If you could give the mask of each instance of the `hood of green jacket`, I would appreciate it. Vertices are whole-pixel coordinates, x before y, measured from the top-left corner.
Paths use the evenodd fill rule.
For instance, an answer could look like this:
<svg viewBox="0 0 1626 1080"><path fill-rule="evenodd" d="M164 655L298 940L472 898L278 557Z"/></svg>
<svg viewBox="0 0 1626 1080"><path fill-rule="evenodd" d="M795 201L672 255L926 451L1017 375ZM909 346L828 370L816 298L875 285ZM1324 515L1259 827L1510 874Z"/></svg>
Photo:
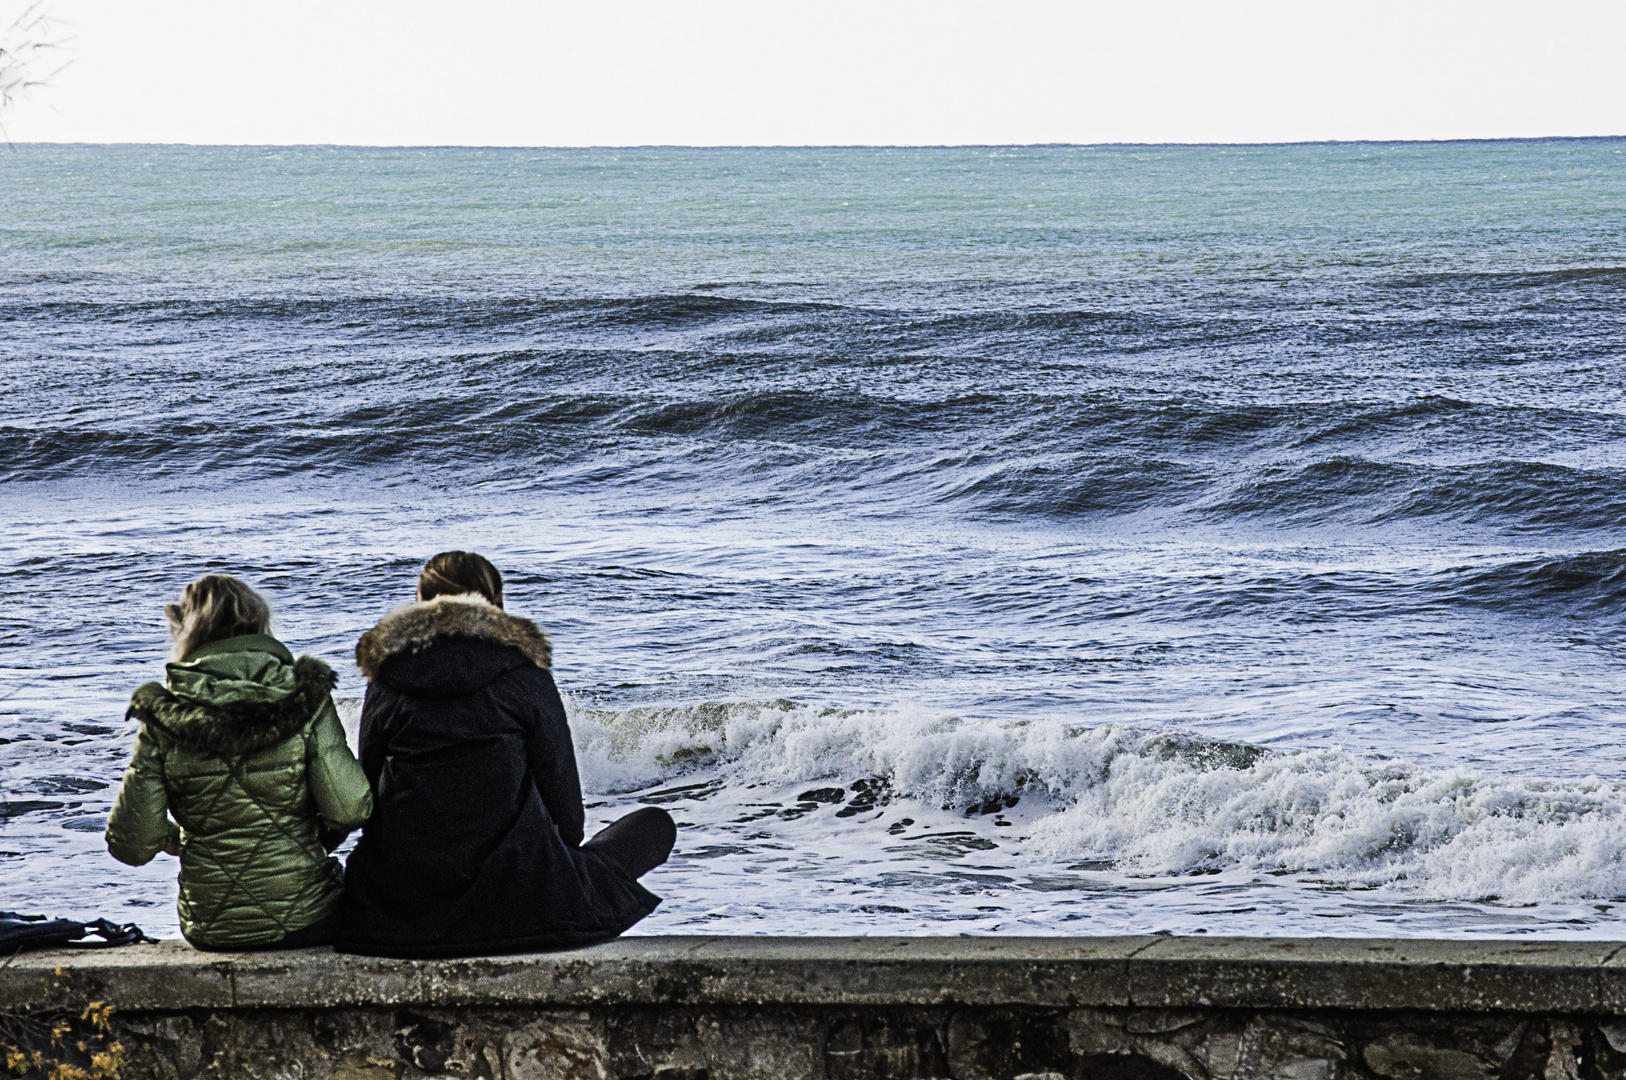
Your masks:
<svg viewBox="0 0 1626 1080"><path fill-rule="evenodd" d="M328 665L310 655L296 660L280 642L266 634L238 636L204 645L185 660L167 664L167 683L150 682L138 688L132 698L130 714L165 731L181 744L227 756L240 756L273 746L301 730L310 721L338 681Z"/></svg>

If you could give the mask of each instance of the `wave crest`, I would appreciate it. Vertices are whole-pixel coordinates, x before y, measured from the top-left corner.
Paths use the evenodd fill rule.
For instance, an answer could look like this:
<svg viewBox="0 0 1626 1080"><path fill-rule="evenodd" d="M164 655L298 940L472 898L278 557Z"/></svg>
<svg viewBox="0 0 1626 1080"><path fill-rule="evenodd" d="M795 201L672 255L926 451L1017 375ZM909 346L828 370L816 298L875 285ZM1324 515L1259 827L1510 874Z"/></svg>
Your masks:
<svg viewBox="0 0 1626 1080"><path fill-rule="evenodd" d="M1037 797L1048 810L1031 819L1027 841L1034 854L1064 860L1087 859L1133 875L1178 875L1229 870L1309 875L1337 889L1393 886L1418 897L1522 904L1619 896L1626 892L1626 791L1615 783L1491 777L1364 757L1333 749L1277 751L1167 730L1048 721L1009 722L972 720L915 709L833 709L778 701L604 711L575 708L572 720L585 785L599 792L629 792L703 769L715 773L726 793L755 785L880 778L895 796L968 812L995 799Z"/></svg>

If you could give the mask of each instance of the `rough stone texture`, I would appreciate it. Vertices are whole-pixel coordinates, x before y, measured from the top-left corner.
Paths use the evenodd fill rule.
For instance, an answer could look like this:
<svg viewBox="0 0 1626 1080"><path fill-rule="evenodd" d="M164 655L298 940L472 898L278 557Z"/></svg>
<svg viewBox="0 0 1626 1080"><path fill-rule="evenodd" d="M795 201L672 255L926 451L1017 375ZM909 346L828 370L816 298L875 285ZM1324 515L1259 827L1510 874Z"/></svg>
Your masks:
<svg viewBox="0 0 1626 1080"><path fill-rule="evenodd" d="M1166 937L1135 953L1130 964L1131 998L1136 1003L1348 1008L1412 1007L1460 1010L1626 1010L1626 972L1610 965L1623 945L1604 942L1516 942L1356 939L1261 939Z"/></svg>
<svg viewBox="0 0 1626 1080"><path fill-rule="evenodd" d="M1581 943L1121 939L680 939L633 939L562 955L413 963L338 956L322 951L221 956L172 945L22 956L0 967L0 1008L74 1012L89 1000L111 1000L133 1078L297 1078L301 1080L1083 1080L1626 1080L1626 1004L1616 946Z"/></svg>
<svg viewBox="0 0 1626 1080"><path fill-rule="evenodd" d="M1279 1080L1617 1080L1626 1077L1626 1056L1614 1049L1596 1018L1355 1011L1298 1012L1213 1010L1168 1023L1168 1013L1140 1009L854 1008L673 1009L616 1007L602 1010L260 1010L124 1016L119 1022L132 1078L298 1078L306 1080L414 1080L479 1077L500 1080L1234 1080L1258 1077Z"/></svg>

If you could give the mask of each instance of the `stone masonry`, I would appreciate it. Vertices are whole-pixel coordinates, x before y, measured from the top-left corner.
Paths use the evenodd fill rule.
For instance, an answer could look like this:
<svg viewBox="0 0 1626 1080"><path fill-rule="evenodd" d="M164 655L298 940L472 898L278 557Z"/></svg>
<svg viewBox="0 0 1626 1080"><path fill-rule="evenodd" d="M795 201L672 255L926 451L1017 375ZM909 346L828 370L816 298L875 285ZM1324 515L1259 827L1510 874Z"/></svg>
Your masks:
<svg viewBox="0 0 1626 1080"><path fill-rule="evenodd" d="M1626 1080L1626 957L1611 943L1177 938L673 938L632 938L572 953L453 961L401 961L339 956L325 950L222 956L171 943L114 950L25 954L0 967L0 1007L14 1014L71 1015L92 1000L112 1002L129 1077L182 1078L593 1080L1157 1080L1404 1078L1447 1080Z"/></svg>

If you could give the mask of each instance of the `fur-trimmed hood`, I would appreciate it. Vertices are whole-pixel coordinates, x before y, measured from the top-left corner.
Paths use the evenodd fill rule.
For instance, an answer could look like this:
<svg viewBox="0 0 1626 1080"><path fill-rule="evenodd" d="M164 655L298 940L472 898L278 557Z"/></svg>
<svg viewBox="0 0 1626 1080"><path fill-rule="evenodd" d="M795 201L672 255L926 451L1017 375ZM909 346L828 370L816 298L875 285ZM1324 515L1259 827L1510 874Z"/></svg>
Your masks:
<svg viewBox="0 0 1626 1080"><path fill-rule="evenodd" d="M128 714L159 728L184 745L228 757L238 757L274 746L300 731L316 717L337 683L337 676L328 665L314 656L304 656L293 663L276 685L260 685L258 693L243 693L241 680L189 679L189 690L182 691L158 682L145 683L134 692ZM208 684L218 681L226 690L212 701Z"/></svg>
<svg viewBox="0 0 1626 1080"><path fill-rule="evenodd" d="M355 662L369 682L376 679L386 661L399 654L421 652L440 638L465 638L515 648L534 666L547 670L551 665L551 647L545 635L533 622L509 614L474 593L455 596L443 596L399 608L387 615L357 642Z"/></svg>

